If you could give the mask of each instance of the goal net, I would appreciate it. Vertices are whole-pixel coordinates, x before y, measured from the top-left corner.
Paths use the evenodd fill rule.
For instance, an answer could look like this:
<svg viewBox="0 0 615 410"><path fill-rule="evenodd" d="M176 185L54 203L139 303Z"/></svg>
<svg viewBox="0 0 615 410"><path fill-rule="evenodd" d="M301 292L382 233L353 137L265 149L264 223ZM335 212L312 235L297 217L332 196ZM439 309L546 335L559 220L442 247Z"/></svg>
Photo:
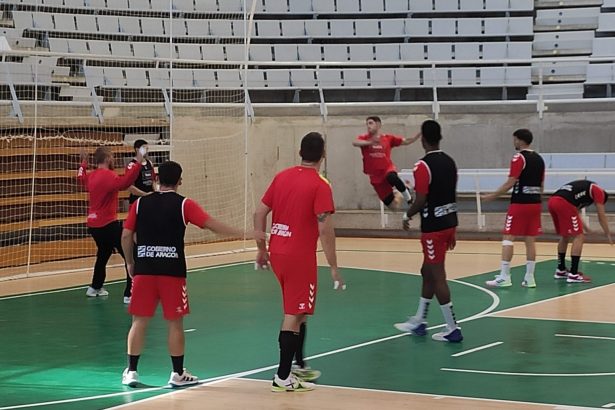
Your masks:
<svg viewBox="0 0 615 410"><path fill-rule="evenodd" d="M196 200L215 218L238 228L247 226L253 207L247 176L247 127L242 69L246 46L246 13L243 1L173 0L134 2L105 0L95 1L31 1L27 3L9 0L0 4L0 21L11 27L0 30L0 189L0 279L82 269L91 270L96 249L85 224L89 196L75 178L82 150L90 154L90 172L94 167L92 154L98 146L109 145L114 152L116 171L121 174L134 155L133 144L137 139L146 139L150 148L149 158L156 166L169 159L179 162L184 170L180 193ZM242 250L246 244L243 240L219 246L201 246L224 240L199 229L190 229L187 234L188 254L204 254L221 250ZM123 220L128 209L128 192L119 192L118 218ZM121 264L121 259L115 254L109 264Z"/></svg>

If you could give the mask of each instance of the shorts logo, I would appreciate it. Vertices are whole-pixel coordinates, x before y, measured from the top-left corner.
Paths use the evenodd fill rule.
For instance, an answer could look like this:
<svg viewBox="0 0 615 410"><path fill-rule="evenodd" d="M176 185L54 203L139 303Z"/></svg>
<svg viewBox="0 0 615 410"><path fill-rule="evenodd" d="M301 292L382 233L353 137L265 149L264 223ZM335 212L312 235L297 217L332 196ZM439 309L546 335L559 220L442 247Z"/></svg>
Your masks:
<svg viewBox="0 0 615 410"><path fill-rule="evenodd" d="M309 304L308 302L309 309L312 309L315 298L315 284L310 283L309 286L310 287L309 294Z"/></svg>
<svg viewBox="0 0 615 410"><path fill-rule="evenodd" d="M299 303L299 310L304 310L305 308L305 303Z"/></svg>
<svg viewBox="0 0 615 410"><path fill-rule="evenodd" d="M579 232L579 224L578 217L575 216L571 218L572 225L573 227L573 231L577 232L578 230Z"/></svg>
<svg viewBox="0 0 615 410"><path fill-rule="evenodd" d="M182 297L183 309L184 311L188 309L188 298L186 285L183 285L182 288Z"/></svg>
<svg viewBox="0 0 615 410"><path fill-rule="evenodd" d="M435 254L435 250L433 242L433 240L429 239L427 240L426 241L427 255L430 260L434 260L436 256Z"/></svg>
<svg viewBox="0 0 615 410"><path fill-rule="evenodd" d="M144 258L146 255L146 246L142 245L137 247L137 257L142 258Z"/></svg>
<svg viewBox="0 0 615 410"><path fill-rule="evenodd" d="M506 231L510 231L511 229L513 218L513 216L511 215L507 215L506 223L505 228Z"/></svg>

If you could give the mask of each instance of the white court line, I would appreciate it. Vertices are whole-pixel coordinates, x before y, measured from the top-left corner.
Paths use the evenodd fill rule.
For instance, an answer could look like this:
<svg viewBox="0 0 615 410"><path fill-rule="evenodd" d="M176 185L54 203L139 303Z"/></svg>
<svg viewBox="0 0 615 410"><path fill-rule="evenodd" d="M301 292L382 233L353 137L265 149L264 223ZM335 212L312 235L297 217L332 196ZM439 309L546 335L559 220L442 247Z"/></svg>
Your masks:
<svg viewBox="0 0 615 410"><path fill-rule="evenodd" d="M407 392L403 391L388 390L341 386L318 384L316 390L322 388L355 391L379 393L398 395L417 396L432 398L435 400L452 399L466 401L492 402L508 404L518 404L540 406L553 408L553 410L562 410L567 409L572 410L595 409L595 408L568 405L564 406L555 404L510 400L468 397L466 396L442 395L437 395L426 393ZM271 383L270 381L257 379L239 379L237 380L264 383Z"/></svg>
<svg viewBox="0 0 615 410"><path fill-rule="evenodd" d="M602 408L611 408L615 407L615 403L610 403L603 405Z"/></svg>
<svg viewBox="0 0 615 410"><path fill-rule="evenodd" d="M193 329L188 329L184 330L185 333L194 332L197 330L195 329L191 328Z"/></svg>
<svg viewBox="0 0 615 410"><path fill-rule="evenodd" d="M496 342L481 346L471 349L454 354L450 355L453 357L458 357L466 355L474 352L483 350L503 344L503 342L499 341L497 342Z"/></svg>
<svg viewBox="0 0 615 410"><path fill-rule="evenodd" d="M81 285L83 286L72 287L68 288L45 291L21 294L17 295L5 296L0 297L0 301L20 298L43 295L50 294L86 289L89 285ZM251 263L251 262L240 262L221 265L216 265L208 267L200 268L196 268L188 270L188 272L195 272L220 268L231 267ZM115 281L107 282L108 285L122 283L126 280L117 280Z"/></svg>
<svg viewBox="0 0 615 410"><path fill-rule="evenodd" d="M610 376L615 376L615 372L591 373L541 373L511 372L489 371L484 370L462 369L445 368L441 368L440 370L450 372L481 374L495 375L516 376L543 377L587 377Z"/></svg>
<svg viewBox="0 0 615 410"><path fill-rule="evenodd" d="M593 336L578 335L564 334L555 334L556 337L578 338L590 339L607 340L615 340L615 337L611 337Z"/></svg>
<svg viewBox="0 0 615 410"><path fill-rule="evenodd" d="M576 322L584 323L607 324L615 324L615 321L605 321L581 319L573 319L555 318L551 318L535 317L519 315L506 315L504 316L495 316L493 317L508 319L526 319L530 320L553 321Z"/></svg>

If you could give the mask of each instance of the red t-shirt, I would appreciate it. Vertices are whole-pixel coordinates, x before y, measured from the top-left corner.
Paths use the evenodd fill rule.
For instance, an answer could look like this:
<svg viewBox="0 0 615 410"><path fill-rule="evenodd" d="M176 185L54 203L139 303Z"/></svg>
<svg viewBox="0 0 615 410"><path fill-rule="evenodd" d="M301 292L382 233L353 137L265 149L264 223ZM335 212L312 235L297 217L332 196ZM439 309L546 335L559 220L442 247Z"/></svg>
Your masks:
<svg viewBox="0 0 615 410"><path fill-rule="evenodd" d="M77 177L84 185L89 194L89 203L87 221L88 227L96 228L103 227L117 220L118 192L126 189L132 185L138 176L141 169L141 164L132 163L127 166L125 174L121 176L117 175L114 171L107 169L96 169L90 173L87 172L87 162L83 162L79 168Z"/></svg>
<svg viewBox="0 0 615 410"><path fill-rule="evenodd" d="M204 228L206 223L210 218L209 214L202 209L196 202L190 199L186 199L183 203L183 210L182 208L184 222L186 225L190 223L200 228ZM132 231L136 231L137 213L137 201L131 205L127 218L124 222L123 228Z"/></svg>
<svg viewBox="0 0 615 410"><path fill-rule="evenodd" d="M413 171L415 183L415 187L414 188L416 192L425 195L429 194L429 186L431 182L431 173L430 169L426 163L421 160L416 163Z"/></svg>
<svg viewBox="0 0 615 410"><path fill-rule="evenodd" d="M391 158L391 148L399 146L403 143L404 139L400 137L388 134L382 134L378 143L371 145L361 147L363 158L363 172L368 175L373 176L380 180L388 173L396 170ZM363 141L371 139L369 134L359 135L357 139Z"/></svg>
<svg viewBox="0 0 615 410"><path fill-rule="evenodd" d="M271 253L290 255L297 255L312 254L316 251L319 234L317 215L328 212L333 213L335 209L331 187L327 180L320 175L315 168L301 166L294 166L277 174L262 198L262 203L272 209L272 222L270 244L269 249Z"/></svg>
<svg viewBox="0 0 615 410"><path fill-rule="evenodd" d="M605 204L606 197L605 192L602 188L595 184L592 184L590 188L590 195L592 199L593 199L595 203L604 204Z"/></svg>

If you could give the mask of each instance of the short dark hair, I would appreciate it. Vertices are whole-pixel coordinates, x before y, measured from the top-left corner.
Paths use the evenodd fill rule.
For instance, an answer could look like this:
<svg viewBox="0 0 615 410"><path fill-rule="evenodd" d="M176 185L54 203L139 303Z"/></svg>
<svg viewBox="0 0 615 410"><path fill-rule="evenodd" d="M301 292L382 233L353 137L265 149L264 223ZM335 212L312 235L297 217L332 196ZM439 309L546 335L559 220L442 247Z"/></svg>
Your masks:
<svg viewBox="0 0 615 410"><path fill-rule="evenodd" d="M133 147L136 150L140 148L144 145L148 145L148 142L142 139L139 139L134 142Z"/></svg>
<svg viewBox="0 0 615 410"><path fill-rule="evenodd" d="M181 178L182 172L182 168L179 163L172 161L167 161L159 166L158 171L158 176L160 184L166 186L176 186L179 182Z"/></svg>
<svg viewBox="0 0 615 410"><path fill-rule="evenodd" d="M366 122L370 120L381 124L382 122L380 118L381 117L375 116L369 116L366 118Z"/></svg>
<svg viewBox="0 0 615 410"><path fill-rule="evenodd" d="M107 146L101 146L96 149L96 150L94 154L94 159L97 165L100 164L104 163L108 157L112 156L112 152L110 148Z"/></svg>
<svg viewBox="0 0 615 410"><path fill-rule="evenodd" d="M434 120L427 120L422 123L421 128L421 132L422 136L426 141L429 145L434 146L440 142L442 138L440 125Z"/></svg>
<svg viewBox="0 0 615 410"><path fill-rule="evenodd" d="M310 132L303 137L301 142L300 153L301 158L305 161L310 162L317 162L321 160L324 154L324 150L325 142L323 137L320 133L316 132Z"/></svg>
<svg viewBox="0 0 615 410"><path fill-rule="evenodd" d="M513 132L513 136L523 141L527 144L529 145L531 144L533 140L533 136L532 132L528 129L519 129Z"/></svg>

